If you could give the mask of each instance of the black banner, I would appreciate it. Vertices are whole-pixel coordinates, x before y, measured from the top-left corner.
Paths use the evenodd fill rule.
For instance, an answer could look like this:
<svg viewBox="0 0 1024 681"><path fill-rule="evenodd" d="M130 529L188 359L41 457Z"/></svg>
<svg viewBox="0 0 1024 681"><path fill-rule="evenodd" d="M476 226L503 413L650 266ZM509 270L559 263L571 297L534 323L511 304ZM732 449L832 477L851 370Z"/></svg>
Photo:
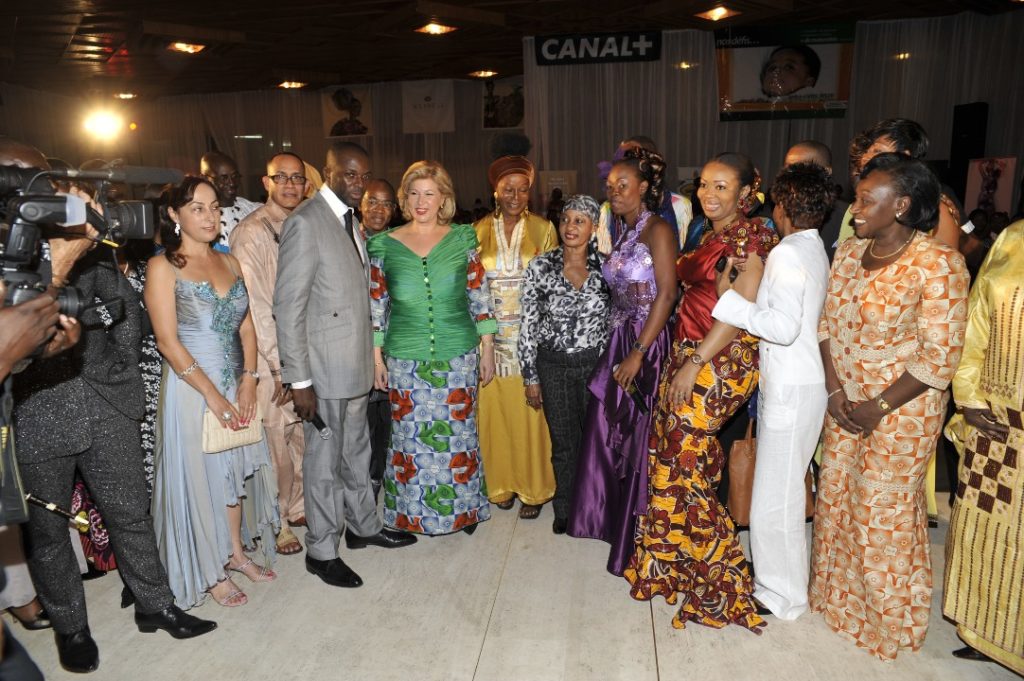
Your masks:
<svg viewBox="0 0 1024 681"><path fill-rule="evenodd" d="M636 32L579 34L534 37L536 63L541 66L643 61L658 61L661 56L662 35L660 31L642 31Z"/></svg>

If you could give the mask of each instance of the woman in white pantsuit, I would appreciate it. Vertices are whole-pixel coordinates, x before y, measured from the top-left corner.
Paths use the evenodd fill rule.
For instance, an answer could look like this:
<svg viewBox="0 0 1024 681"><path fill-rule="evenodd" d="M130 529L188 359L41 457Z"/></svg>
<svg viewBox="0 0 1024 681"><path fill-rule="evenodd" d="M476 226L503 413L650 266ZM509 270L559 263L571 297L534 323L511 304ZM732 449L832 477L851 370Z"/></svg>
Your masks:
<svg viewBox="0 0 1024 681"><path fill-rule="evenodd" d="M755 597L760 607L781 619L794 620L807 610L809 561L805 530L805 473L820 438L827 402L824 372L816 335L826 292L830 264L818 231L832 209L831 177L826 170L814 164L800 163L783 168L770 190L775 206L772 217L782 240L770 253L762 270L760 258L730 263L718 278L719 300L713 312L714 318L760 337L760 395L758 405L757 452L750 516L750 541L755 573ZM732 289L728 274L734 268L743 270L738 277L762 278L755 302L748 301Z"/></svg>

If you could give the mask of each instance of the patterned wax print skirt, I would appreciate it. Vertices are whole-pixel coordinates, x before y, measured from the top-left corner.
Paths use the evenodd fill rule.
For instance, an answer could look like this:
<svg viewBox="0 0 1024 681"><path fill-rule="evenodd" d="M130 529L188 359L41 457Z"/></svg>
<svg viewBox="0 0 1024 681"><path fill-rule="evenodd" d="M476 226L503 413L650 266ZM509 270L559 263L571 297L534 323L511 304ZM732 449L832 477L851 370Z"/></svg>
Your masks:
<svg viewBox="0 0 1024 681"><path fill-rule="evenodd" d="M387 362L389 379L392 426L384 484L384 522L386 526L405 531L434 535L453 533L490 518L490 509L480 456L476 412L478 372L478 353L474 350L449 360L411 360L388 357Z"/></svg>

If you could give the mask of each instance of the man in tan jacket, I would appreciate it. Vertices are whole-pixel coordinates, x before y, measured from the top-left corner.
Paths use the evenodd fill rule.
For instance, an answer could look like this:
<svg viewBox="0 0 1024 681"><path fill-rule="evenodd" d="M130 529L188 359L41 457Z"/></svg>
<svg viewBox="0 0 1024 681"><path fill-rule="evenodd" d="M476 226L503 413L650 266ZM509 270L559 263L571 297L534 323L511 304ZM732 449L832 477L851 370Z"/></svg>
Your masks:
<svg viewBox="0 0 1024 681"><path fill-rule="evenodd" d="M303 425L290 404L292 394L282 386L276 324L273 315L273 298L278 266L278 246L284 219L303 201L306 182L303 161L296 154L280 153L268 160L266 176L261 179L268 194L267 202L250 214L233 229L229 237L231 252L240 262L249 294L251 310L258 341L258 398L262 407L265 432L277 478L279 504L282 520L287 520L277 538L277 551L283 554L295 554L302 551L302 545L288 526L305 525L302 477L302 463L304 447Z"/></svg>

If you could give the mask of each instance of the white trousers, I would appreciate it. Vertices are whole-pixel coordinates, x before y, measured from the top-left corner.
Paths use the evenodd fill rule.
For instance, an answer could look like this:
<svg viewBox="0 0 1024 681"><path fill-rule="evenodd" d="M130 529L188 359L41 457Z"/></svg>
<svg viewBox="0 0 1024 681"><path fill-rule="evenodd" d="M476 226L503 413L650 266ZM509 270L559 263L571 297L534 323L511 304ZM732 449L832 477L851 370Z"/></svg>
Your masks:
<svg viewBox="0 0 1024 681"><path fill-rule="evenodd" d="M805 475L822 431L827 402L825 384L805 385L772 384L762 376L758 400L757 450L750 515L750 542L755 574L755 597L777 617L784 620L794 620L808 609L809 556L805 528Z"/></svg>

